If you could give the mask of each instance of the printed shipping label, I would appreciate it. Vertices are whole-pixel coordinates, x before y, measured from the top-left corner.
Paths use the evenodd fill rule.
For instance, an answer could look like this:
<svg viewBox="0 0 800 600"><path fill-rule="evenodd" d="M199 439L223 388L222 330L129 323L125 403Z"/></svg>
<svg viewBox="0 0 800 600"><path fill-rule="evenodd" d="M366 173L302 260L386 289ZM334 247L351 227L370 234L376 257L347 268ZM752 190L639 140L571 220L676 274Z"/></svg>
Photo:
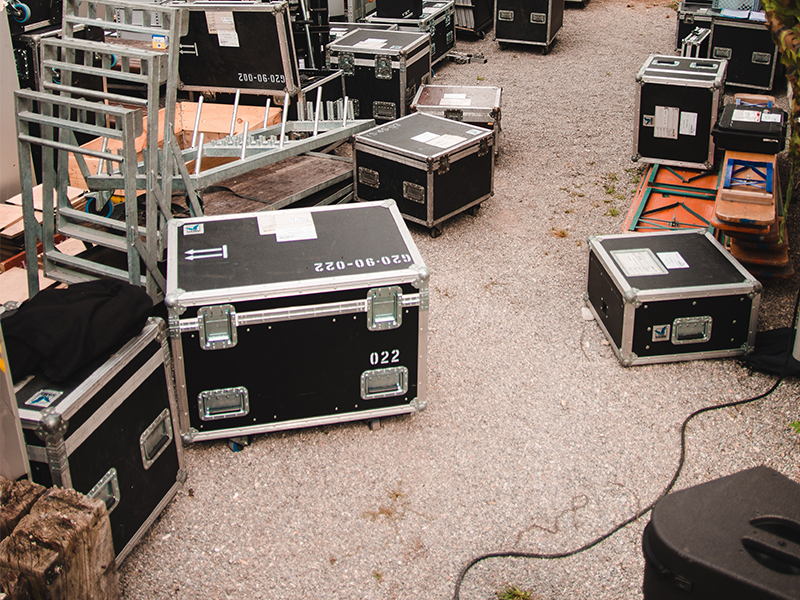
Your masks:
<svg viewBox="0 0 800 600"><path fill-rule="evenodd" d="M654 137L668 139L678 139L678 131L680 112L679 108L675 107L670 107L656 106L655 115L655 126Z"/></svg>
<svg viewBox="0 0 800 600"><path fill-rule="evenodd" d="M679 131L680 135L696 136L697 128L697 120L698 116L697 113L689 112L681 112L680 127Z"/></svg>
<svg viewBox="0 0 800 600"><path fill-rule="evenodd" d="M439 135L431 132L426 132L419 134L409 139L423 143L427 143Z"/></svg>
<svg viewBox="0 0 800 600"><path fill-rule="evenodd" d="M365 48L374 49L383 48L389 41L385 39L375 38L368 38L353 45L354 48Z"/></svg>
<svg viewBox="0 0 800 600"><path fill-rule="evenodd" d="M240 47L238 35L236 31L219 31L217 35L218 37L218 43L220 47Z"/></svg>
<svg viewBox="0 0 800 600"><path fill-rule="evenodd" d="M647 248L635 249L611 251L610 253L626 277L648 276L668 274L668 271L662 264L651 250Z"/></svg>
<svg viewBox="0 0 800 600"><path fill-rule="evenodd" d="M690 268L690 266L683 258L679 252L675 251L669 252L659 252L657 255L667 269L681 269Z"/></svg>
<svg viewBox="0 0 800 600"><path fill-rule="evenodd" d="M235 27L233 13L232 11L208 11L205 14L209 34L216 34L222 31L235 31Z"/></svg>
<svg viewBox="0 0 800 600"><path fill-rule="evenodd" d="M440 135L433 139L427 142L430 145L443 149L447 149L465 141L467 138L450 134L443 134L445 135Z"/></svg>
<svg viewBox="0 0 800 600"><path fill-rule="evenodd" d="M275 214L275 229L277 242L286 242L317 239L317 235L313 219L311 212L306 211L294 212L286 212L280 211Z"/></svg>
<svg viewBox="0 0 800 600"><path fill-rule="evenodd" d="M782 113L770 113L764 112L766 113L762 113L761 118L762 122L778 123L782 123Z"/></svg>
<svg viewBox="0 0 800 600"><path fill-rule="evenodd" d="M758 123L761 121L762 113L759 111L750 110L734 109L731 117L731 121L739 122L743 122Z"/></svg>

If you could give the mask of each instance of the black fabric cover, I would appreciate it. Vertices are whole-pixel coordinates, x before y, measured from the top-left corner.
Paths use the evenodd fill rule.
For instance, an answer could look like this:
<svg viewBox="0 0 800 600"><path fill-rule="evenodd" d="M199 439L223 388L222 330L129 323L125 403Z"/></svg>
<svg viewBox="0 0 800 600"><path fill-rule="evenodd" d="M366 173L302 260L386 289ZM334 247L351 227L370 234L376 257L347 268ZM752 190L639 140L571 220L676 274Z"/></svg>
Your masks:
<svg viewBox="0 0 800 600"><path fill-rule="evenodd" d="M16 383L29 375L41 372L52 381L63 381L98 357L115 349L140 333L153 307L152 301L144 289L119 280L102 279L73 285L63 289L49 288L41 291L21 305L14 313L3 319L2 324L12 378Z"/></svg>
<svg viewBox="0 0 800 600"><path fill-rule="evenodd" d="M792 352L796 329L785 327L756 333L754 352L741 359L750 368L757 371L772 374L781 375L788 352ZM784 376L788 376L800 374L800 362L790 355Z"/></svg>

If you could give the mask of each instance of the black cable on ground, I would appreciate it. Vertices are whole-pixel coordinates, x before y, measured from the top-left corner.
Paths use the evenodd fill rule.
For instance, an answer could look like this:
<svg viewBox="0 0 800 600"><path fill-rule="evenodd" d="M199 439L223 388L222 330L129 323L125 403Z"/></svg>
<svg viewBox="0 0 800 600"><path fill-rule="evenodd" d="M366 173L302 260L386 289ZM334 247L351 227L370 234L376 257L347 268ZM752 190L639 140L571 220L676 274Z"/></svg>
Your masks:
<svg viewBox="0 0 800 600"><path fill-rule="evenodd" d="M781 373L773 385L765 392L757 396L742 400L704 407L693 412L682 423L680 434L680 455L677 468L671 480L658 497L646 507L600 536L576 549L558 553L535 553L511 551L488 553L474 558L462 568L456 580L453 600L460 600L460 588L466 574L473 566L482 561L491 558L525 558L550 560L570 557L590 549L604 541L628 525L638 520L653 509L657 502L669 493L677 482L685 464L686 446L686 430L690 422L696 417L704 413L730 407L734 407L754 402L768 396L774 392L783 380L794 347L794 338L792 336ZM794 328L797 322L798 310L800 306L800 291L799 289L794 306L790 327Z"/></svg>

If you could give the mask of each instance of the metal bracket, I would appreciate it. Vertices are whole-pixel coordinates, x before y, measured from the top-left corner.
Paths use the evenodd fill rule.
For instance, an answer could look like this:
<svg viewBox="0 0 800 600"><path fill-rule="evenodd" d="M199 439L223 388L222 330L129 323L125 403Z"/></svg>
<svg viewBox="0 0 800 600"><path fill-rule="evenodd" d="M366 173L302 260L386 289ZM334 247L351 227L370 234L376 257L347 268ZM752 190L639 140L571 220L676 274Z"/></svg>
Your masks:
<svg viewBox="0 0 800 600"><path fill-rule="evenodd" d="M214 350L230 348L236 345L238 340L235 308L231 305L216 305L199 308L198 313L199 335L201 347L206 350Z"/></svg>
<svg viewBox="0 0 800 600"><path fill-rule="evenodd" d="M165 408L147 429L141 434L139 442L142 461L145 470L148 470L157 459L169 446L173 439L173 433L171 420L169 410Z"/></svg>
<svg viewBox="0 0 800 600"><path fill-rule="evenodd" d="M89 492L87 495L90 499L98 499L104 502L106 509L109 514L118 506L121 499L120 488L116 469L112 467Z"/></svg>
<svg viewBox="0 0 800 600"><path fill-rule="evenodd" d="M358 182L364 185L377 189L380 185L380 172L360 166L358 169Z"/></svg>
<svg viewBox="0 0 800 600"><path fill-rule="evenodd" d="M442 155L439 160L439 166L437 170L438 175L444 174L448 172L450 168L450 163L448 155Z"/></svg>
<svg viewBox="0 0 800 600"><path fill-rule="evenodd" d="M361 383L361 398L367 400L398 396L405 394L408 390L408 369L402 366L388 368L371 370L363 372L360 379Z"/></svg>
<svg viewBox="0 0 800 600"><path fill-rule="evenodd" d="M200 418L204 421L209 421L244 416L249 413L249 394L247 388L241 386L239 387L204 391L198 394L198 405Z"/></svg>
<svg viewBox="0 0 800 600"><path fill-rule="evenodd" d="M497 10L497 19L501 21L514 22L514 11L510 10Z"/></svg>
<svg viewBox="0 0 800 600"><path fill-rule="evenodd" d="M383 101L373 101L373 119L394 120L397 118L397 108L395 103Z"/></svg>
<svg viewBox="0 0 800 600"><path fill-rule="evenodd" d="M530 13L530 23L535 24L545 24L547 21L547 13Z"/></svg>
<svg viewBox="0 0 800 600"><path fill-rule="evenodd" d="M403 197L411 201L421 204L425 204L425 189L423 186L407 181L403 181Z"/></svg>
<svg viewBox="0 0 800 600"><path fill-rule="evenodd" d="M381 331L399 328L402 324L402 289L398 286L392 286L390 287L376 288L370 289L367 293L367 328L371 331Z"/></svg>
<svg viewBox="0 0 800 600"><path fill-rule="evenodd" d="M375 76L377 79L388 80L392 79L392 63L391 56L379 55L375 59Z"/></svg>
<svg viewBox="0 0 800 600"><path fill-rule="evenodd" d="M489 151L488 138L484 138L480 140L479 145L478 156L481 157L486 155Z"/></svg>
<svg viewBox="0 0 800 600"><path fill-rule="evenodd" d="M344 52L339 54L339 62L338 67L343 71L344 75L350 76L354 75L355 67L355 58L353 53Z"/></svg>
<svg viewBox="0 0 800 600"><path fill-rule="evenodd" d="M463 110L456 108L449 108L444 110L444 117L451 120L458 121L463 121Z"/></svg>

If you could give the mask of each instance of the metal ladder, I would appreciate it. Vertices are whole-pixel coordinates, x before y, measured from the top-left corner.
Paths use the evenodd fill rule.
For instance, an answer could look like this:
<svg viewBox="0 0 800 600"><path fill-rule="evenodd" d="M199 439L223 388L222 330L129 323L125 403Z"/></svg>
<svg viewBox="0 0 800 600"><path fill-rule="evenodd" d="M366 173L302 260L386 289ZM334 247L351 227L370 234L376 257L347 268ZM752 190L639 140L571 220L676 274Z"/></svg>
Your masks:
<svg viewBox="0 0 800 600"><path fill-rule="evenodd" d="M32 165L21 165L23 211L31 213L25 220L26 256L30 297L38 291L36 239L42 241L44 275L68 283L99 277L113 277L144 286L155 300L163 295L166 285L158 264L165 255L167 221L171 218L170 202L175 168L173 148L179 38L183 32L184 12L176 7L119 0L65 0L61 40L42 41L42 90L31 97L30 92L19 93L18 131L21 135L20 156L29 156L31 144L54 149L55 159L43 161L43 191L42 226L34 219L31 190L33 185ZM125 190L125 221L74 210L66 196L69 154L73 154L88 188L102 206L115 190ZM127 254L127 271L87 258L77 259L64 256L55 248L54 237L60 234ZM75 26L101 27L111 37L127 32L154 40L147 49L74 38ZM100 152L81 149L75 138L75 132L103 138L103 148ZM108 80L122 81L145 90L144 99L134 93L108 93ZM73 84L74 75L100 77L104 84L102 91ZM148 116L141 162L137 168L136 137L142 134L142 109ZM144 222L141 227L136 191L144 190ZM34 123L42 125L39 133L29 126ZM158 117L163 105L163 118Z"/></svg>

